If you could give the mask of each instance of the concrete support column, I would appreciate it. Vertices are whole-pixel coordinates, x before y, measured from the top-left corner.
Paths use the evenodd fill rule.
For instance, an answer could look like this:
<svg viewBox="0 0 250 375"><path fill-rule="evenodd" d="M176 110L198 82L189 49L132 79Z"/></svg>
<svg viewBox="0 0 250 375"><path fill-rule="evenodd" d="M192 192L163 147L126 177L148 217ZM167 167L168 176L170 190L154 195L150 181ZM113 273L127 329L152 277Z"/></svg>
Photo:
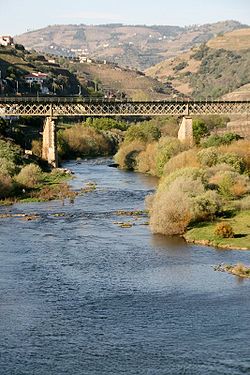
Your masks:
<svg viewBox="0 0 250 375"><path fill-rule="evenodd" d="M47 117L44 123L43 132L43 139L42 154L42 158L48 162L52 167L58 167L57 145L56 128L55 121L51 118L53 117Z"/></svg>
<svg viewBox="0 0 250 375"><path fill-rule="evenodd" d="M181 142L193 144L193 134L192 119L191 117L185 116L182 120L178 133L178 138Z"/></svg>

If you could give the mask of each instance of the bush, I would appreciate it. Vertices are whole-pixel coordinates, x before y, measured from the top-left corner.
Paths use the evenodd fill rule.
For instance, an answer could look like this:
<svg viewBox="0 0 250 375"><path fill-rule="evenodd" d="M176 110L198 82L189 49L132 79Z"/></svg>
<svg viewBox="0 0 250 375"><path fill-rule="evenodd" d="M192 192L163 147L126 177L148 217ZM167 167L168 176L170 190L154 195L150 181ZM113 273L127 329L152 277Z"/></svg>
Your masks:
<svg viewBox="0 0 250 375"><path fill-rule="evenodd" d="M186 194L180 191L176 192L169 190L155 197L153 203L152 208L150 212L150 227L153 233L158 233L166 235L175 235L184 233L191 219L190 209L189 205L189 201Z"/></svg>
<svg viewBox="0 0 250 375"><path fill-rule="evenodd" d="M2 199L7 197L10 196L14 188L13 181L10 175L9 175L5 173L1 173L0 171L0 198Z"/></svg>
<svg viewBox="0 0 250 375"><path fill-rule="evenodd" d="M240 157L241 157L245 164L247 170L250 171L250 140L240 140L235 142L234 142L229 145L220 146L218 150L219 150L220 153L232 153L237 155Z"/></svg>
<svg viewBox="0 0 250 375"><path fill-rule="evenodd" d="M108 131L114 129L118 129L124 131L128 129L128 125L124 122L115 120L116 119L108 118L87 118L86 122L83 125L90 127L92 127L98 130Z"/></svg>
<svg viewBox="0 0 250 375"><path fill-rule="evenodd" d="M205 167L210 167L214 166L218 164L227 164L233 167L237 172L242 173L244 172L246 168L246 164L242 158L238 155L235 153L224 153L220 152L217 148L213 147L208 148L200 151L197 156L200 163Z"/></svg>
<svg viewBox="0 0 250 375"><path fill-rule="evenodd" d="M215 231L215 235L224 238L233 238L234 236L233 228L232 227L229 223L225 222L221 222L216 225Z"/></svg>
<svg viewBox="0 0 250 375"><path fill-rule="evenodd" d="M17 165L22 163L22 148L9 141L7 141L0 139L0 159L5 159Z"/></svg>
<svg viewBox="0 0 250 375"><path fill-rule="evenodd" d="M210 178L209 182L217 186L219 193L223 196L228 199L231 199L238 198L244 195L250 191L250 184L249 179L248 177L244 175L240 175L239 173L230 171L227 171L223 172L219 172L212 177Z"/></svg>
<svg viewBox="0 0 250 375"><path fill-rule="evenodd" d="M214 191L209 190L211 191L207 191L202 194L195 196L192 200L191 208L192 214L192 218L195 222L196 221L214 220L216 215L219 213L222 207L222 203L220 198L218 194Z"/></svg>
<svg viewBox="0 0 250 375"><path fill-rule="evenodd" d="M161 133L158 127L154 124L150 122L143 122L135 125L131 125L127 131L125 137L125 142L142 141L140 142L151 143L159 139L161 135Z"/></svg>
<svg viewBox="0 0 250 375"><path fill-rule="evenodd" d="M156 160L156 168L157 176L161 176L163 173L164 167L168 160L175 155L176 155L184 150L187 146L183 145L177 138L168 137L164 137L160 139L157 149Z"/></svg>
<svg viewBox="0 0 250 375"><path fill-rule="evenodd" d="M237 210L242 210L242 211L246 210L250 210L250 195L248 195L239 200L234 202L234 208Z"/></svg>
<svg viewBox="0 0 250 375"><path fill-rule="evenodd" d="M18 169L16 165L15 165L13 161L4 158L0 158L0 173L3 174L12 176L16 173Z"/></svg>
<svg viewBox="0 0 250 375"><path fill-rule="evenodd" d="M137 159L137 170L142 173L148 173L152 175L156 175L156 160L157 146L158 146L156 142L147 145L145 150L142 151L138 154Z"/></svg>
<svg viewBox="0 0 250 375"><path fill-rule="evenodd" d="M206 184L205 171L199 168L183 168L177 170L170 174L162 177L159 184L158 189L158 191L166 191L169 187L171 183L177 179L177 178L182 177L185 179L189 179L196 180L198 179L202 181L203 185L205 185Z"/></svg>
<svg viewBox="0 0 250 375"><path fill-rule="evenodd" d="M221 145L227 145L231 143L240 139L240 136L234 133L226 133L226 134L219 136L221 135L212 135L208 138L204 140L201 144L201 146L206 148L211 147L217 147Z"/></svg>
<svg viewBox="0 0 250 375"><path fill-rule="evenodd" d="M202 138L208 134L208 128L204 120L198 118L193 120L193 137L196 144L199 144L201 139Z"/></svg>
<svg viewBox="0 0 250 375"><path fill-rule="evenodd" d="M137 159L139 154L144 150L145 150L145 144L142 142L138 141L134 141L130 143L123 143L119 149L119 150L115 156L115 160L119 165L121 168L131 170L137 169Z"/></svg>
<svg viewBox="0 0 250 375"><path fill-rule="evenodd" d="M174 156L165 164L163 174L166 175L176 171L177 170L184 168L195 168L200 166L197 156L197 150L193 149L189 149L191 150L184 151Z"/></svg>
<svg viewBox="0 0 250 375"><path fill-rule="evenodd" d="M102 132L93 128L87 127L80 125L75 125L70 128L63 131L58 131L58 153L61 158L84 157L88 156L91 157L107 155L113 154L117 147L117 143L115 144L114 140L109 135Z"/></svg>
<svg viewBox="0 0 250 375"><path fill-rule="evenodd" d="M42 176L42 172L39 166L38 166L34 164L29 164L22 168L20 172L15 178L16 182L21 185L26 187L31 188L35 187L41 180Z"/></svg>
<svg viewBox="0 0 250 375"><path fill-rule="evenodd" d="M246 168L246 164L242 158L238 155L234 153L226 153L224 154L218 155L218 158L217 163L224 163L229 165L233 167L237 172L242 173L244 172Z"/></svg>
<svg viewBox="0 0 250 375"><path fill-rule="evenodd" d="M198 160L201 164L202 166L207 167L211 167L217 164L218 162L218 151L215 147L212 147L202 150L197 154Z"/></svg>
<svg viewBox="0 0 250 375"><path fill-rule="evenodd" d="M42 141L38 140L32 140L32 145L31 149L33 154L38 157L41 158L42 156Z"/></svg>

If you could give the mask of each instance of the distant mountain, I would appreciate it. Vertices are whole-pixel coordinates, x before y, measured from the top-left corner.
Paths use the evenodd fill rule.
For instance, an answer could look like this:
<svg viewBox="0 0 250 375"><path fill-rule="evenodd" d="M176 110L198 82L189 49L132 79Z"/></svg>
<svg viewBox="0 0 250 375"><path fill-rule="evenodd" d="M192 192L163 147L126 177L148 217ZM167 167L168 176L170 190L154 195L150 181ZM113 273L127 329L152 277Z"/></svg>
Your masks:
<svg viewBox="0 0 250 375"><path fill-rule="evenodd" d="M198 47L194 47L172 59L168 59L146 70L145 74L166 84L170 84L177 90L184 94L197 99L218 98L226 94L234 92L231 96L224 96L224 98L250 99L249 82L250 84L250 72L249 68L250 56L250 28L236 30L224 34L220 34L216 37Z"/></svg>
<svg viewBox="0 0 250 375"><path fill-rule="evenodd" d="M31 31L15 37L16 42L23 44L27 49L34 49L41 52L51 53L64 56L81 55L89 56L95 59L118 63L120 66L143 70L164 60L175 56L191 48L207 41L222 33L242 28L247 26L235 21L225 21L211 24L201 25L193 25L188 27L168 26L145 26L139 25L131 26L119 24L113 24L92 26L82 25L56 25L37 30Z"/></svg>

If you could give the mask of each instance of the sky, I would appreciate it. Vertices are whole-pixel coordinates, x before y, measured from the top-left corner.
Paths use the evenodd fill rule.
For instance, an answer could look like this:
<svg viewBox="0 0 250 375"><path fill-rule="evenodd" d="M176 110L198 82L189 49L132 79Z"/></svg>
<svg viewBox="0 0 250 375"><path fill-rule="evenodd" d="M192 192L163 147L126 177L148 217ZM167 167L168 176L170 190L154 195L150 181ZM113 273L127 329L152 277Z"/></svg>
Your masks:
<svg viewBox="0 0 250 375"><path fill-rule="evenodd" d="M55 24L100 24L111 23L159 25L174 25L183 26L208 23L232 19L250 25L250 0L122 0L11 0L0 0L0 35L16 35L25 32L29 30L33 30Z"/></svg>

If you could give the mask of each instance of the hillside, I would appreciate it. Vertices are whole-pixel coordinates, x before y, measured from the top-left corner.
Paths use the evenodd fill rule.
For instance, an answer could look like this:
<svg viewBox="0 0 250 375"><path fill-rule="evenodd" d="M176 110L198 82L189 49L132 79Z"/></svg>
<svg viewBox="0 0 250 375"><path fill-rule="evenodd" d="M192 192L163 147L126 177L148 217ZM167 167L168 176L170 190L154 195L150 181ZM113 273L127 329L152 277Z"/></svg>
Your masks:
<svg viewBox="0 0 250 375"><path fill-rule="evenodd" d="M82 55L90 57L99 60L106 60L110 62L114 62L121 66L143 70L167 58L175 56L192 47L208 41L216 35L244 27L243 25L236 21L225 21L212 24L201 25L195 25L187 27L169 26L145 26L140 25L132 26L117 24L91 26L83 25L53 25L42 29L31 31L15 37L16 42L23 44L26 48L48 53L52 53L63 56Z"/></svg>
<svg viewBox="0 0 250 375"><path fill-rule="evenodd" d="M17 46L6 47L0 46L0 68L1 72L0 87L0 93L6 95L12 95L18 93L24 93L29 95L33 95L40 91L39 85L35 84L29 85L25 80L25 76L33 72L41 72L47 74L48 78L46 84L50 92L57 93L62 95L77 94L79 82L76 76L66 69L58 64L49 63L46 57L33 51L32 53L25 50L22 45L15 45Z"/></svg>
<svg viewBox="0 0 250 375"><path fill-rule="evenodd" d="M147 77L142 73L138 71L120 68L116 64L102 63L98 63L92 60L91 63L80 63L68 58L55 58L51 60L51 56L47 55L43 55L25 50L20 44L13 47L0 47L0 68L1 72L0 85L0 93L10 95L18 93L29 95L35 95L41 91L38 85L33 84L31 85L25 82L25 75L34 72L40 72L45 73L49 76L45 83L51 94L64 95L77 95L81 85L81 94L85 96L103 96L121 98L128 97L136 100L159 99L165 99L179 94L169 85L160 82L150 77Z"/></svg>
<svg viewBox="0 0 250 375"><path fill-rule="evenodd" d="M250 82L250 73L249 69L250 53L250 34L249 29L242 29L233 31L217 37L213 39L206 44L191 49L175 58L166 60L146 70L146 75L160 80L165 83L171 83L174 88L179 91L196 99L216 98L239 89ZM247 90L243 89L245 97L249 98L249 94L245 95Z"/></svg>

